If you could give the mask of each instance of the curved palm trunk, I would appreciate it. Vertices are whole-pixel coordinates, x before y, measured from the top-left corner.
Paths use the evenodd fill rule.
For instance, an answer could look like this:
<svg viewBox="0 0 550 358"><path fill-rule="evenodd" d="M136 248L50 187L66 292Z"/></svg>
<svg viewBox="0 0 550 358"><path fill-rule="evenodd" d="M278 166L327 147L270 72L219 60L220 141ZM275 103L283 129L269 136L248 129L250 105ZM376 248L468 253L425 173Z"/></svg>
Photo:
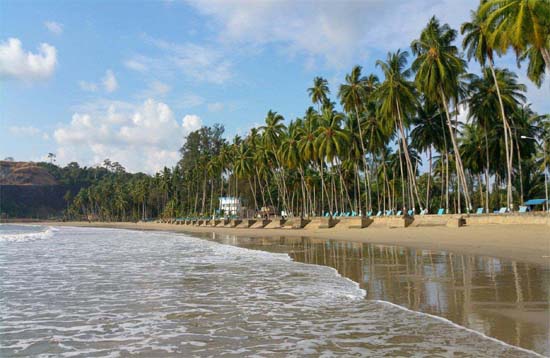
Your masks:
<svg viewBox="0 0 550 358"><path fill-rule="evenodd" d="M506 116L498 82L492 61L490 59L489 65L493 78L495 85L501 113L501 118L503 122L505 145L506 156L507 166L507 207L511 209L512 199L512 166L511 153L512 149L509 143L508 135L510 134L509 131L511 132Z"/></svg>
<svg viewBox="0 0 550 358"><path fill-rule="evenodd" d="M458 178L461 182L463 188L464 194L466 201L467 210L471 212L472 208L470 197L461 159L461 155L457 144L456 137L455 133L453 129L445 95L441 87L440 89L440 93L445 110L447 118L447 124L451 134L451 140L453 145L453 149L455 153L455 162L457 173Z"/></svg>
<svg viewBox="0 0 550 358"><path fill-rule="evenodd" d="M429 169L427 182L426 201L426 208L429 208L430 204L430 188L432 172L432 148L430 144L429 149Z"/></svg>
<svg viewBox="0 0 550 358"><path fill-rule="evenodd" d="M405 153L405 157L407 166L407 170L412 184L412 188L410 188L412 201L412 208L415 208L413 190L416 195L417 202L420 206L420 209L423 209L423 206L419 196L417 187L416 180L413 170L412 165L409 154L408 145L406 141L406 136L404 130L403 121L400 108L399 103L396 102L399 121L399 127L402 139L403 145L403 149Z"/></svg>
<svg viewBox="0 0 550 358"><path fill-rule="evenodd" d="M322 187L322 199L321 216L323 216L322 210L323 212L324 208L324 197L326 197L329 203L329 210L331 217L334 213L332 209L332 203L329 198L324 179L323 167L323 163L321 159L320 168L320 172Z"/></svg>
<svg viewBox="0 0 550 358"><path fill-rule="evenodd" d="M486 186L485 195L486 213L489 213L489 170L490 166L489 147L488 138L486 129L484 129L485 144L486 150L486 159L485 178Z"/></svg>
<svg viewBox="0 0 550 358"><path fill-rule="evenodd" d="M367 194L365 205L365 211L363 215L369 210L372 210L372 202L370 185L369 174L368 164L366 158L366 152L363 141L363 137L362 132L360 120L357 104L355 104L356 117L357 121L361 147L361 154L363 162L365 173L365 190Z"/></svg>
<svg viewBox="0 0 550 358"><path fill-rule="evenodd" d="M256 197L256 190L255 190L251 180L250 176L248 176L248 180L252 195L254 200L255 210L255 212L258 208L258 205Z"/></svg>
<svg viewBox="0 0 550 358"><path fill-rule="evenodd" d="M540 51L546 65L546 69L549 74L550 74L550 50L545 48L541 48Z"/></svg>

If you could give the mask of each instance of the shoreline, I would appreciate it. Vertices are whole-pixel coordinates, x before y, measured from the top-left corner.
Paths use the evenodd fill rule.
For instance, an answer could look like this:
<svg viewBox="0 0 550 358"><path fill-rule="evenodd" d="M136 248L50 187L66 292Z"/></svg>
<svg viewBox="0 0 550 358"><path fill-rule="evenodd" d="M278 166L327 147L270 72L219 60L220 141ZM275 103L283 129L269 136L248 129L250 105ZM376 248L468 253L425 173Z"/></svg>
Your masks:
<svg viewBox="0 0 550 358"><path fill-rule="evenodd" d="M305 237L386 245L438 251L450 251L454 253L482 256L487 256L540 265L550 269L550 228L546 225L490 225L468 226L459 228L437 227L381 228L347 229L332 228L324 229L264 229L244 228L184 226L165 223L97 222L64 222L42 221L32 223L53 226L92 227L155 231L163 231L193 234L217 233L245 237Z"/></svg>

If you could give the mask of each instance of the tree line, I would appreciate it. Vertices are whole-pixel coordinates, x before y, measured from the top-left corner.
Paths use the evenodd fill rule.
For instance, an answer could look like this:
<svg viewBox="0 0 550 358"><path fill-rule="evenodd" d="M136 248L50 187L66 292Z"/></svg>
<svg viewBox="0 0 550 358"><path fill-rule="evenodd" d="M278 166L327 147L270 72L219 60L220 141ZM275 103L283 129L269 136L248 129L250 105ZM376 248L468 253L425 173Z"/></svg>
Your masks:
<svg viewBox="0 0 550 358"><path fill-rule="evenodd" d="M139 219L155 217L212 216L216 209L218 196L239 196L247 207L254 210L269 207L298 216L313 216L340 212L364 214L380 211L408 209L433 211L442 207L448 212L471 212L480 206L488 212L500 207L515 209L527 198L544 197L544 177L550 166L548 141L550 137L550 116L533 111L526 98L526 87L510 69L498 67L494 60L512 50L519 64L526 64L528 78L539 87L550 72L550 0L490 0L483 1L460 28L463 38L461 49L457 44L458 31L432 17L408 50L400 49L375 62L382 75L364 74L361 66L354 66L335 93L331 93L326 79L315 76L311 87L306 89L312 102L301 117L286 122L284 117L275 111L268 111L263 126L252 128L246 136L225 139L223 125L205 126L189 134L180 150L181 158L175 167L167 168L153 176L128 174L123 171L101 178L75 196L67 214L113 220ZM468 73L467 61L475 60L481 68L480 74Z"/></svg>

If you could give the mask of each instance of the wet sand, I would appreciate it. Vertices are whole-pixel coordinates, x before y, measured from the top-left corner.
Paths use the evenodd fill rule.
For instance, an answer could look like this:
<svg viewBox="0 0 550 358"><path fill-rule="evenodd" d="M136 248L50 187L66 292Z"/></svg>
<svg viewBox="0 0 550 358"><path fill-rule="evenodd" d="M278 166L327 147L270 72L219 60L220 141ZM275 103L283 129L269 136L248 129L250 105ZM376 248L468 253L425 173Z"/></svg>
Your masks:
<svg viewBox="0 0 550 358"><path fill-rule="evenodd" d="M203 238L237 246L266 251L288 253L294 261L333 267L343 276L355 281L367 292L366 300L381 300L390 302L415 311L422 312L445 318L459 325L498 339L509 344L532 350L547 355L550 351L550 342L547 338L550 332L548 289L550 284L550 270L535 264L521 263L511 260L473 255L363 243L311 238L307 237L296 238L282 237L248 238L225 234L196 234Z"/></svg>
<svg viewBox="0 0 550 358"><path fill-rule="evenodd" d="M403 246L404 247L442 251L471 255L486 256L501 258L544 266L550 270L550 226L544 225L483 225L457 228L439 227L379 228L349 229L338 228L324 229L263 229L212 227L202 227L157 223L145 223L67 222L44 222L43 224L62 226L97 227L115 228L139 230L153 230L195 233L210 233L229 234L246 237L306 237L368 243Z"/></svg>

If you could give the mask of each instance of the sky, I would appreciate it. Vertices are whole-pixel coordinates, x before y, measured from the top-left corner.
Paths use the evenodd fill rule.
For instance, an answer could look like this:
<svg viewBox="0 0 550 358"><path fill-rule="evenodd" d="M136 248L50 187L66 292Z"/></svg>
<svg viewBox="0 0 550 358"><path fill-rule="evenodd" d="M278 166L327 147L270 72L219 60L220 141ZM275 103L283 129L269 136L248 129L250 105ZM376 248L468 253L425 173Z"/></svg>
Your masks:
<svg viewBox="0 0 550 358"><path fill-rule="evenodd" d="M374 63L385 58L388 51L407 50L432 15L456 29L470 18L470 12L479 2L472 0L414 0L310 1L306 0L250 1L216 0L194 1L21 1L3 0L0 4L0 159L8 157L23 161L47 160L48 153L55 153L57 164L64 165L72 161L88 166L101 164L105 158L119 162L131 172L141 171L151 173L176 163L187 134L203 125L224 124L229 140L236 135L244 136L253 127L262 124L268 110L274 110L283 115L287 122L301 116L311 103L306 91L316 75L329 80L332 100L336 100L338 86L354 65L362 65L364 74L380 74ZM525 65L518 70L512 54L496 59L496 65L511 68L528 87L528 101L538 113L550 113L550 80L538 90L525 76ZM478 66L471 62L470 71L477 72Z"/></svg>

